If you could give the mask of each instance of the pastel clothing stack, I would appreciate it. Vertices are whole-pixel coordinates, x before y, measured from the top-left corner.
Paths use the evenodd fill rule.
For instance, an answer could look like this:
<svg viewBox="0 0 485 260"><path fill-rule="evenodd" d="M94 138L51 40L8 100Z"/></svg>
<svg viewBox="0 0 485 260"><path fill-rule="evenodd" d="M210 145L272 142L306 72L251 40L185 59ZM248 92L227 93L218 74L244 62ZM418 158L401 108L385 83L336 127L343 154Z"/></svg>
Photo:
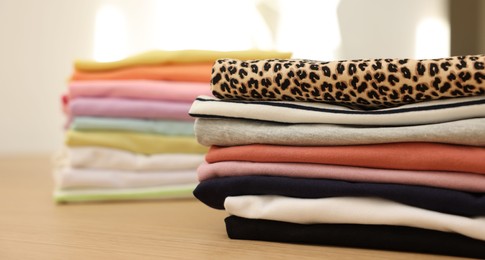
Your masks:
<svg viewBox="0 0 485 260"><path fill-rule="evenodd" d="M223 52L196 50L182 51L153 51L135 55L115 62L75 61L75 70L68 85L68 92L63 98L63 107L67 117L65 149L59 158L55 172L56 189L53 198L58 202L75 202L183 198L194 198L192 193L198 181L195 168L203 162L207 148L199 144L194 135L194 120L188 114L192 102L198 95L211 95L209 84L212 65L216 59L229 57L241 59L262 59L276 56L280 58L289 58L289 54L276 52L251 50L247 51Z"/></svg>
<svg viewBox="0 0 485 260"><path fill-rule="evenodd" d="M211 82L213 96L198 96L190 109L190 115L196 117L195 132L198 142L211 148L198 169L199 184L193 194L202 202L215 209L225 209L230 215L225 221L229 238L393 250L481 258L485 258L485 121L485 55L471 55L428 60L396 59L377 59L327 62L304 60L278 59L245 60L221 59L214 64Z"/></svg>

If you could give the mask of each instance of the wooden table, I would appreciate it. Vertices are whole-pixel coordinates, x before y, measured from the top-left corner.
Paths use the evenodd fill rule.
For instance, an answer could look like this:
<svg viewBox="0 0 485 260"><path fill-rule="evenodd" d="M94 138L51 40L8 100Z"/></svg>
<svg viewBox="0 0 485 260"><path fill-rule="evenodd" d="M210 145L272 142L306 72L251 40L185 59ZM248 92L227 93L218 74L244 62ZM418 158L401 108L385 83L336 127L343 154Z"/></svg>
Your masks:
<svg viewBox="0 0 485 260"><path fill-rule="evenodd" d="M453 259L457 258L419 254L390 252L371 250L250 241L232 240L227 238L224 225L225 212L212 209L195 200L177 200L165 201L55 205L51 198L53 183L51 175L52 164L49 156L0 158L0 259L173 259L304 259Z"/></svg>

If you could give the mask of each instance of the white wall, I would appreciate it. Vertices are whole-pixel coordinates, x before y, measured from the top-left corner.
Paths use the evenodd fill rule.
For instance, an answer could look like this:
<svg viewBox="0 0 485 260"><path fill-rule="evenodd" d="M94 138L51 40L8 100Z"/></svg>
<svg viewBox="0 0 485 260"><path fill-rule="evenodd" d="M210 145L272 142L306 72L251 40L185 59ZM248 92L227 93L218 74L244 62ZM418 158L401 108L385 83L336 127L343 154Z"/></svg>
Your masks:
<svg viewBox="0 0 485 260"><path fill-rule="evenodd" d="M173 6L174 1L150 0L93 0L77 1L55 0L0 0L0 7L0 118L0 154L13 153L34 153L53 152L61 146L63 138L62 127L64 120L60 107L60 96L66 87L66 81L72 70L72 61L77 58L92 58L94 51L94 27L96 12L100 5L108 3L120 7L126 16L128 35L127 42L118 43L127 46L124 51L128 54L151 48L210 48L218 44L226 49L253 47L269 48L275 46L280 49L294 51L297 57L312 58L415 57L415 32L418 22L429 13L441 19L446 17L446 1L434 0L423 1L419 0L400 1L394 0L333 0L333 6L338 10L341 32L337 31L342 38L337 46L329 45L328 41L336 42L330 31L335 32L330 26L338 26L336 17L323 19L319 14L326 14L329 10L321 10L323 1L305 0L298 1L256 0L250 4L257 4L271 14L273 6L282 12L269 23L278 25L273 34L273 41L263 20L245 1L231 4L221 0L194 1L184 0ZM235 15L234 9L247 11L250 15ZM309 9L303 8L302 4L317 5ZM431 39L439 42L443 39ZM213 9L218 6L223 9Z"/></svg>
<svg viewBox="0 0 485 260"><path fill-rule="evenodd" d="M91 55L91 48L93 20L93 12L96 1L75 1L53 0L42 1L30 0L1 0L0 5L0 85L1 92L0 99L0 153L29 153L50 152L60 146L62 139L62 126L63 120L60 110L60 94L65 88L66 77L71 73L71 61L76 57L86 57Z"/></svg>

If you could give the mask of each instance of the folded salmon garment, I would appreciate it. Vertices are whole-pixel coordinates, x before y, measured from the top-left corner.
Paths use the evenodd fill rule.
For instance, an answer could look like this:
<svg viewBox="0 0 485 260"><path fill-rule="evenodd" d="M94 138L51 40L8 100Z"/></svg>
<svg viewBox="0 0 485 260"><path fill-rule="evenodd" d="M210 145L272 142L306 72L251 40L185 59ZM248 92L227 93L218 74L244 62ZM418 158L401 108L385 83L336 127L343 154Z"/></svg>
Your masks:
<svg viewBox="0 0 485 260"><path fill-rule="evenodd" d="M174 101L191 102L199 95L210 95L210 91L207 83L191 82L158 81L146 80L105 80L101 81L97 80L91 81L71 81L69 84L69 96L71 100L80 97L101 97L122 98L133 99Z"/></svg>
<svg viewBox="0 0 485 260"><path fill-rule="evenodd" d="M386 59L346 60L326 62L307 60L283 60L273 59L248 61L233 59L222 59L215 62L213 67L211 85L214 96L222 99L265 100L304 101L330 103L345 105L357 109L376 109L444 98L457 98L461 97L485 95L485 55L470 55L443 58L439 59Z"/></svg>
<svg viewBox="0 0 485 260"><path fill-rule="evenodd" d="M76 70L70 79L74 81L89 80L159 80L209 83L210 81L210 75L212 67L212 63L188 63L186 64L174 64L154 66L142 66L130 67L114 70L94 72L88 72Z"/></svg>
<svg viewBox="0 0 485 260"><path fill-rule="evenodd" d="M209 62L213 62L218 59L223 58L248 59L290 58L292 53L286 52L255 50L229 51L224 52L220 51L204 50L181 50L173 51L153 50L130 56L117 61L107 62L100 62L89 60L77 60L74 65L77 70L88 71L97 71L118 69L126 67L145 65L156 65L174 63L186 63Z"/></svg>
<svg viewBox="0 0 485 260"><path fill-rule="evenodd" d="M467 172L485 174L485 148L433 143L393 143L391 144L383 144L348 146L332 146L314 147L292 146L260 145L253 145L224 147L212 146L206 156L206 161L210 163L225 161L279 162L289 162L312 163L368 167L374 168L416 170L449 171Z"/></svg>

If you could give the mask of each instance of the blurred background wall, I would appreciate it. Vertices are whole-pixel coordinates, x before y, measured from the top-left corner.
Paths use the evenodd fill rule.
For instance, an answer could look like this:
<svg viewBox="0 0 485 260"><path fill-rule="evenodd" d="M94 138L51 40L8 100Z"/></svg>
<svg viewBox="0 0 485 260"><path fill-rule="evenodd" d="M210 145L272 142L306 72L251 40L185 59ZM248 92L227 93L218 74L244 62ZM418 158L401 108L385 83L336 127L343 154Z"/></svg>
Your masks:
<svg viewBox="0 0 485 260"><path fill-rule="evenodd" d="M299 0L236 0L232 1L214 0L181 0L173 1L151 0L100 0L78 1L52 0L1 0L0 5L0 79L2 93L0 97L0 154L41 153L52 153L62 145L64 117L61 112L60 98L72 69L72 61L79 58L106 61L119 59L141 51L153 49L198 49L231 50L252 48L273 49L293 52L295 58L320 59L324 60L381 57L429 58L460 54L484 52L482 47L485 43L485 13L485 1L473 0L410 0L406 1L390 0Z"/></svg>

